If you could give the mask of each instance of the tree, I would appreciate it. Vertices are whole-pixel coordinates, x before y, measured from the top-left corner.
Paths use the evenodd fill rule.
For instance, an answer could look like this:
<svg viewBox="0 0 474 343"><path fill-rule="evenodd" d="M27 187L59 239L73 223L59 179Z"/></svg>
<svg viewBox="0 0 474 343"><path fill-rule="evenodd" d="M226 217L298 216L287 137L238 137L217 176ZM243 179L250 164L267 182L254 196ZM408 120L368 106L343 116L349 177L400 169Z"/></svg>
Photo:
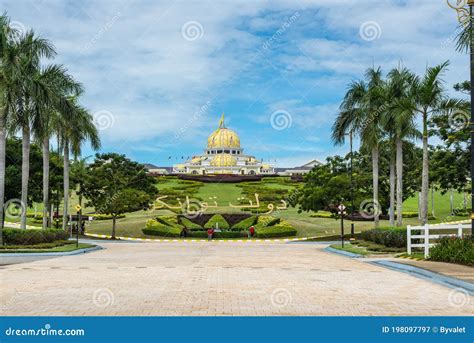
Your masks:
<svg viewBox="0 0 474 343"><path fill-rule="evenodd" d="M156 179L146 175L146 171L142 165L127 158L123 155L112 153L107 154L97 154L94 162L87 167L88 172L83 185L83 194L88 200L86 205L95 207L97 213L108 214L112 216L112 239L115 239L116 233L116 219L118 215L129 212L149 209L157 195Z"/></svg>
<svg viewBox="0 0 474 343"><path fill-rule="evenodd" d="M47 95L39 84L37 77L41 59L54 57L55 53L54 47L49 41L37 36L33 31L29 31L25 35L20 37L18 41L18 54L15 60L17 73L11 83L11 91L13 94L13 99L11 107L12 120L12 124L10 128L11 132L21 131L22 137L22 191L21 200L22 204L26 205L28 196L29 163L32 125L34 121L33 116L39 103L46 101ZM21 215L21 228L26 228L26 211Z"/></svg>
<svg viewBox="0 0 474 343"><path fill-rule="evenodd" d="M69 203L69 192L70 188L69 179L70 152L75 157L80 156L82 145L86 142L90 142L92 148L96 150L100 148L100 139L91 114L84 108L74 103L72 108L71 115L66 116L62 115L59 116L56 124L57 132L63 153L64 182L63 187L64 196L63 203L63 229L66 229Z"/></svg>
<svg viewBox="0 0 474 343"><path fill-rule="evenodd" d="M447 61L437 66L428 68L425 74L422 78L416 77L412 78L408 97L398 103L402 115L408 115L415 114L421 116L422 122L422 138L423 152L422 167L421 208L421 222L424 226L428 221L428 203L429 181L429 164L428 141L429 134L428 129L428 125L432 115L438 115L455 111L461 110L466 106L463 100L448 98L444 89L441 77L448 65Z"/></svg>
<svg viewBox="0 0 474 343"><path fill-rule="evenodd" d="M347 133L351 132L360 137L362 145L371 150L372 161L373 205L375 209L374 214L374 226L379 227L379 196L378 192L379 178L379 143L383 136L383 132L381 129L381 116L385 113L387 104L384 103L382 95L384 84L380 68L369 68L366 72L365 77L365 81L358 81L351 84L340 107L340 112L337 117L332 129L332 137L335 144L344 144Z"/></svg>
<svg viewBox="0 0 474 343"><path fill-rule="evenodd" d="M67 70L62 65L51 65L38 71L38 78L48 95L47 101L38 102L35 107L34 124L33 122L35 140L42 146L43 160L43 228L48 227L49 193L49 172L50 138L55 129L55 124L59 121L54 118L61 115L67 118L74 108L69 98L71 96L78 96L83 90L81 85L74 80L71 76L67 74Z"/></svg>
<svg viewBox="0 0 474 343"><path fill-rule="evenodd" d="M396 210L397 226L402 226L403 222L403 158L403 145L405 141L421 137L416 128L415 115L413 112L405 112L400 109L399 103L405 101L408 96L408 91L411 79L415 76L405 68L397 68L391 70L388 74L388 79L384 94L385 101L389 104L386 115L383 118L383 127L388 132L394 152L391 154L390 173L391 196L390 215L390 222L393 226L395 214L395 207L394 205L396 193Z"/></svg>

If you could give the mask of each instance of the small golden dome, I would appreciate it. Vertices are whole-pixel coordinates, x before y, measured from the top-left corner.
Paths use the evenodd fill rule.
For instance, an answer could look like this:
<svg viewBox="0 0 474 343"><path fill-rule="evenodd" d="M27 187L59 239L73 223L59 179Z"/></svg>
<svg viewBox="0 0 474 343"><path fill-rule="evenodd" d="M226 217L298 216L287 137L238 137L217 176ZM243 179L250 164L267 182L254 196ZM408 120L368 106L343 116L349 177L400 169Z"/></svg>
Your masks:
<svg viewBox="0 0 474 343"><path fill-rule="evenodd" d="M224 116L223 114L220 120L218 129L213 132L208 138L207 147L208 149L219 148L240 148L240 139L236 132L232 130L225 127L224 124Z"/></svg>
<svg viewBox="0 0 474 343"><path fill-rule="evenodd" d="M222 154L218 154L211 160L210 165L216 167L225 167L236 166L237 162L237 161L232 155L223 153Z"/></svg>

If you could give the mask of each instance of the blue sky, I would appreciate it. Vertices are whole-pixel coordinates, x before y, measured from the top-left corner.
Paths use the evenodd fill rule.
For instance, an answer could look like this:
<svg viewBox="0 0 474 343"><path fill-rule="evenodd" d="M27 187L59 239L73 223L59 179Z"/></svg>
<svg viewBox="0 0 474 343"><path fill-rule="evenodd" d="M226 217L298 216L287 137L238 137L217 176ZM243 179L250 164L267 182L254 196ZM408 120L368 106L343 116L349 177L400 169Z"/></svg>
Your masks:
<svg viewBox="0 0 474 343"><path fill-rule="evenodd" d="M200 154L205 146L207 137L216 127L222 112L226 115L226 125L237 131L245 151L278 166L296 166L315 158L323 160L328 156L347 152L348 146L334 147L330 140L330 128L347 85L362 76L365 69L373 65L382 67L385 72L401 63L421 75L427 66L449 59L452 63L444 78L448 89L455 83L468 78L468 56L454 52L453 37L457 24L455 12L447 6L445 0L405 1L148 1L98 1L0 0L1 10L7 10L13 22L20 30L32 28L55 43L58 55L54 62L64 64L77 79L84 84L86 91L81 101L94 115L99 126L103 144L102 151L120 152L136 160L161 165L170 165L195 154Z"/></svg>

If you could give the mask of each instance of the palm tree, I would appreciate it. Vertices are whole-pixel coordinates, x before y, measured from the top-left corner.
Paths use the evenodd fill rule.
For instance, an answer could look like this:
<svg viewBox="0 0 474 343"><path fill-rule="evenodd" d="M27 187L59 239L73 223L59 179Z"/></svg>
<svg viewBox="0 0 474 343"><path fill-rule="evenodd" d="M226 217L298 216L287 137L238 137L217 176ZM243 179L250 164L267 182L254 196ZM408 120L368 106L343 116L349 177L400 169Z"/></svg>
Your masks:
<svg viewBox="0 0 474 343"><path fill-rule="evenodd" d="M462 111L465 107L465 103L463 100L447 98L441 77L449 63L447 61L434 67L427 68L425 75L421 78L416 76L411 79L409 93L407 98L399 101L400 115L405 116L420 115L422 120L422 140L423 150L422 173L422 183L420 207L421 217L421 224L424 225L428 222L428 203L429 181L428 130L428 121L432 115L447 113L451 111Z"/></svg>
<svg viewBox="0 0 474 343"><path fill-rule="evenodd" d="M383 132L380 124L381 118L385 111L386 103L385 105L382 98L384 83L380 68L369 68L365 74L365 80L354 82L350 85L341 105L340 110L332 129L332 138L335 144L343 144L348 131L359 136L363 147L371 151L372 163L374 222L375 227L379 227L379 218L380 212L378 192L379 180L379 143L383 136Z"/></svg>
<svg viewBox="0 0 474 343"><path fill-rule="evenodd" d="M48 224L49 196L49 160L50 138L54 131L54 123L57 122L53 118L63 112L67 118L71 115L70 113L74 108L68 96L72 95L77 96L83 91L82 86L74 80L71 76L67 74L67 70L62 65L51 65L39 71L39 78L42 82L48 95L48 101L41 103L36 106L37 113L34 117L35 120L33 126L35 129L34 133L38 144L42 146L43 162L43 228L47 228Z"/></svg>
<svg viewBox="0 0 474 343"><path fill-rule="evenodd" d="M410 82L414 76L405 68L394 68L388 74L388 79L386 87L385 100L390 103L383 124L384 128L388 133L394 147L394 154L391 155L390 164L390 225L394 226L395 208L396 210L397 226L402 226L403 216L402 217L403 197L403 140L419 137L419 133L416 129L415 116L413 112L404 112L399 109L399 102L407 99ZM396 207L395 204L395 193L396 195Z"/></svg>
<svg viewBox="0 0 474 343"><path fill-rule="evenodd" d="M63 229L66 230L69 201L69 190L70 186L69 181L70 167L70 152L76 157L81 155L81 148L84 143L89 142L92 148L95 150L99 149L101 144L97 129L94 124L92 115L84 108L79 105L75 104L72 116L68 118L64 116L59 116L57 124L58 131L57 134L59 136L63 152L64 174L64 183L63 218Z"/></svg>
<svg viewBox="0 0 474 343"><path fill-rule="evenodd" d="M29 161L31 133L33 118L38 106L46 100L47 94L38 82L38 73L41 58L52 58L55 54L55 49L49 41L37 36L33 31L29 31L18 40L19 54L16 60L18 73L12 83L12 91L15 103L12 113L12 125L10 129L13 133L20 129L22 136L22 173L21 202L26 206L28 202ZM26 211L23 211L21 217L21 228L26 228Z"/></svg>

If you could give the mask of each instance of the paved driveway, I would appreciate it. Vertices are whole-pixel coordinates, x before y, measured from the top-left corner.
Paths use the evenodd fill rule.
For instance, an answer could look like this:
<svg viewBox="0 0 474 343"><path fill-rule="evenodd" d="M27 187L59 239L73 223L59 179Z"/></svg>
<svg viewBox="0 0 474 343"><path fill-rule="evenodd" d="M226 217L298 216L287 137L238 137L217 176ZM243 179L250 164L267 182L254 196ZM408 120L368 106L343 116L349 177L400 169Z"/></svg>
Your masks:
<svg viewBox="0 0 474 343"><path fill-rule="evenodd" d="M464 293L405 274L326 252L321 245L306 244L211 243L102 243L105 249L82 255L70 256L0 267L0 290L1 302L0 315L256 315L471 315L474 310L474 299Z"/></svg>

